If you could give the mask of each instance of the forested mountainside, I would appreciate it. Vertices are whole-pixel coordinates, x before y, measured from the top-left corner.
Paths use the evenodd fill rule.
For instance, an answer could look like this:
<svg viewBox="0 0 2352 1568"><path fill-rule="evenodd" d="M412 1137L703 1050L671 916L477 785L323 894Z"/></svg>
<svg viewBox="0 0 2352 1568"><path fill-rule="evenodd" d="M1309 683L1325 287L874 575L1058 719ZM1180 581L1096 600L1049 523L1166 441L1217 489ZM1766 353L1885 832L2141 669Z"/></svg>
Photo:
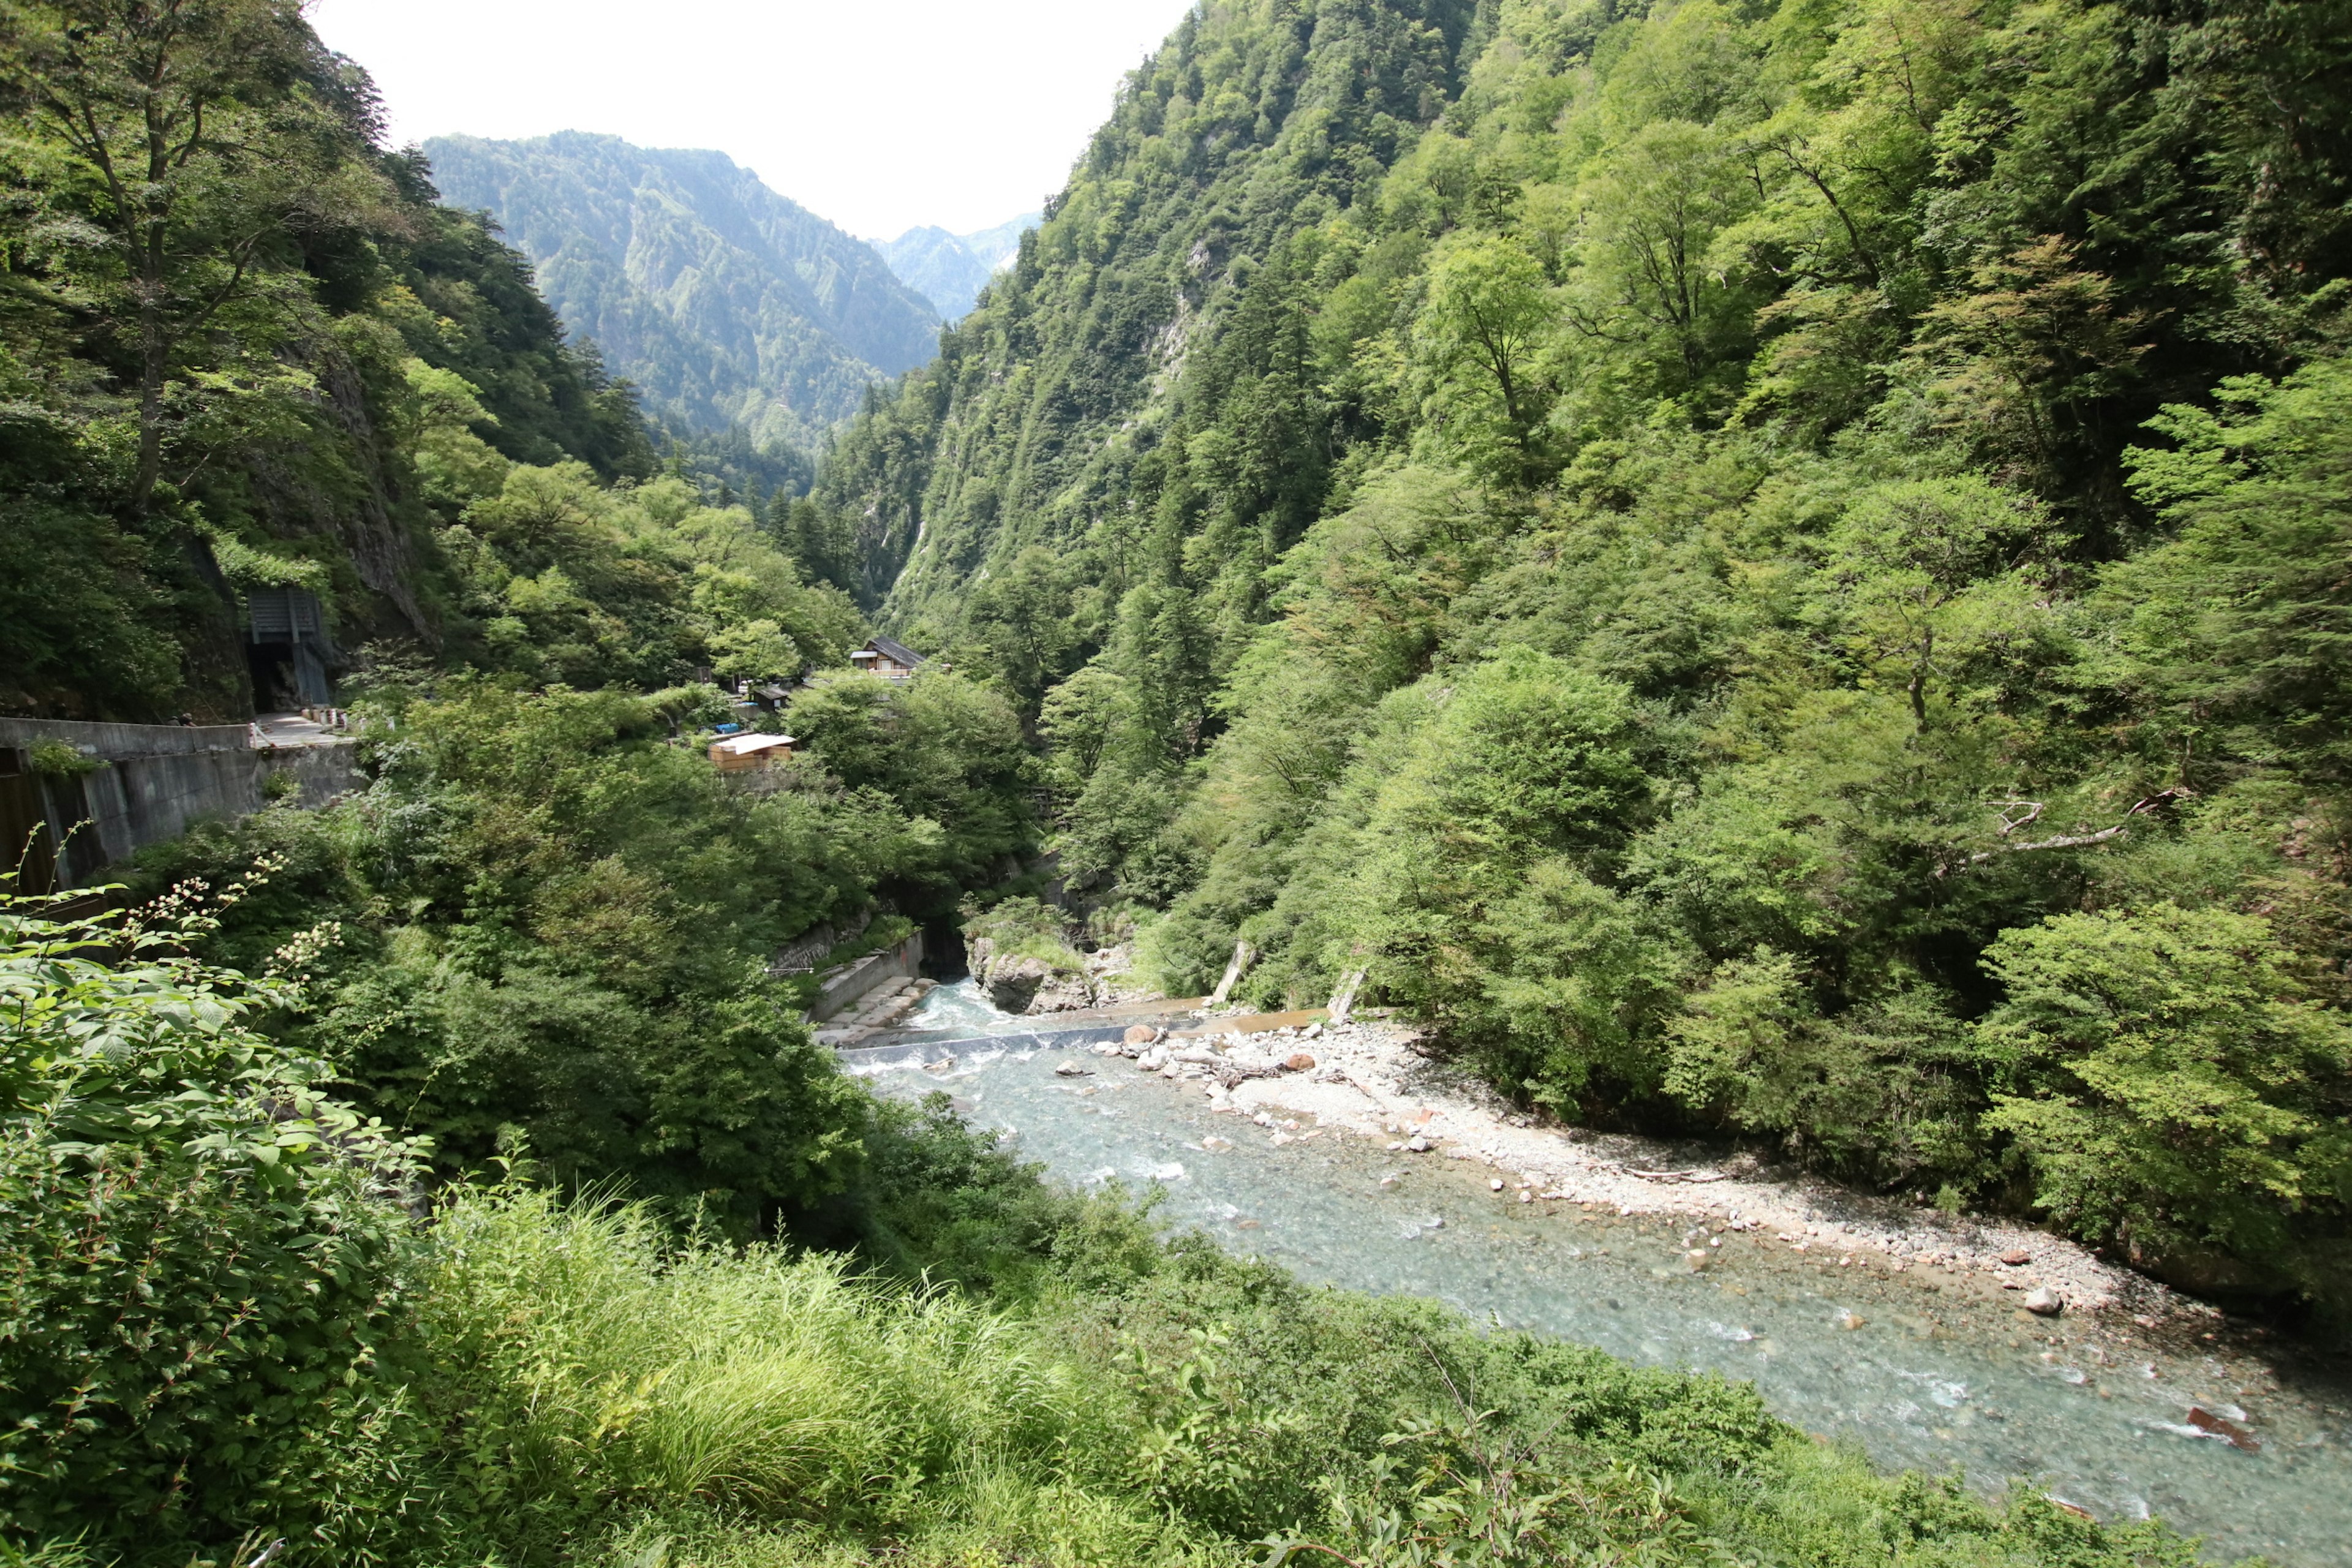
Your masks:
<svg viewBox="0 0 2352 1568"><path fill-rule="evenodd" d="M1517 1100L1567 1120L1748 1135L1880 1188L2031 1213L2186 1280L2352 1300L2352 814L2343 737L2352 699L2352 365L2343 358L2352 130L2352 7L2255 0L1304 1L1208 5L1139 73L1014 268L893 400L861 417L818 487L879 576L906 563L882 615L898 637L992 675L1050 748L1063 867L1101 896L1165 911L1145 938L1171 994L1204 990L1241 942L1257 956L1241 991L1260 1002L1320 1003L1354 974Z"/></svg>
<svg viewBox="0 0 2352 1568"><path fill-rule="evenodd" d="M532 263L544 296L571 331L598 344L614 373L633 382L649 413L689 436L744 426L756 446L793 445L814 452L830 427L858 409L867 384L925 363L936 353L939 319L929 300L893 273L875 249L774 192L719 152L639 149L615 137L568 132L528 141L497 142L462 136L435 138L425 145L446 202L486 210Z"/></svg>
<svg viewBox="0 0 2352 1568"><path fill-rule="evenodd" d="M140 16L93 28L90 43L11 13L5 68L10 132L0 156L8 210L0 339L0 705L19 712L84 718L242 720L255 699L238 626L246 593L293 586L319 595L347 673L385 658L581 684L663 681L711 661L762 673L839 661L858 622L848 600L807 580L740 507L707 507L693 484L653 476L656 458L632 397L535 292L530 265L471 216L440 205L427 164L382 149L373 88L279 7L260 5L192 24ZM161 50L167 79L134 89L124 75Z"/></svg>
<svg viewBox="0 0 2352 1568"><path fill-rule="evenodd" d="M1038 223L1043 214L1030 213L989 229L960 236L931 225L909 229L893 240L875 242L875 247L897 275L927 298L945 321L953 321L969 312L989 279L1016 257L1020 235Z"/></svg>
<svg viewBox="0 0 2352 1568"><path fill-rule="evenodd" d="M1558 334L1580 262L1520 258L1519 184L1475 178L1476 224L1406 205L1412 169L1477 170L1509 105L1570 68L1461 14L1215 12L1188 26L1129 99L1076 193L1142 152L1158 240L1097 277L1117 308L1090 339L1073 246L1116 231L1076 194L950 349L995 345L878 395L828 494L751 512L652 458L627 388L564 344L521 259L382 144L367 78L319 46L298 0L27 0L1 6L0 707L126 718L238 713L237 605L263 585L317 592L346 650L361 784L315 811L288 802L149 849L113 910L0 888L0 1559L35 1568L415 1565L1207 1564L1325 1555L1360 1564L2189 1568L2198 1546L2127 1505L2108 1523L2025 1484L2002 1498L1871 1465L1772 1416L1755 1386L1611 1358L1423 1302L1318 1289L1157 1226L1117 1184L1060 1191L938 1094L919 1107L870 1093L808 1031L818 976L781 972L780 942L842 963L1043 880L1036 806L1050 775L1080 881L1123 893L1178 980L1238 927L1268 949L1259 992L1309 991L1345 963L1555 1110L1805 1127L1949 1128L1929 1149L1954 1191L2000 1194L1953 1151L2026 1180L2087 1128L2073 1191L2147 1202L2234 1247L2267 1226L2287 1278L2321 1281L2341 1068L2332 761L2325 646L2340 417L2317 342L2328 297L2246 282L2242 341L2301 369L2176 414L2114 531L2019 465L1894 471L1962 437L1874 413L1906 373L1932 413L1945 371L1794 353L1754 416L1614 314L1595 380ZM955 489L967 581L932 562L906 601L957 643L908 681L835 668L865 629L837 582L869 591L933 472L1003 437L955 426L1003 370L1042 484L1061 438L1135 420L1132 465L1098 470L1075 447L1048 514L1017 484ZM784 763L723 776L702 746L744 712L702 676L792 675ZM1558 92L1570 126L1676 31L1665 15L1561 37L1608 64ZM1734 79L1770 82L1775 20L1691 11ZM1979 776L2052 788L1971 849ZM1245 471L1297 502L1272 523L1233 511ZM1261 190L1191 213L1272 137ZM2263 201L2306 200L2308 170L2275 151ZM1966 990L1967 942L2004 920L1988 980ZM1234 139L1172 147L1197 104ZM1920 822L1950 825L1918 897ZM1111 498L1150 499L1124 555Z"/></svg>

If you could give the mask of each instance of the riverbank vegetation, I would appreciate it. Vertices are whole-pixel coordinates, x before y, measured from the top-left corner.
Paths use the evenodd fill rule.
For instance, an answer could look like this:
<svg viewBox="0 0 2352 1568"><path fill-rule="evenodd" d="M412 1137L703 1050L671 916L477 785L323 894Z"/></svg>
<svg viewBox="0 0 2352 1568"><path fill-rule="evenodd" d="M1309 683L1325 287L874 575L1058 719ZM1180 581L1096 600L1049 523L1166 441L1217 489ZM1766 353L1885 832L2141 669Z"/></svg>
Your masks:
<svg viewBox="0 0 2352 1568"><path fill-rule="evenodd" d="M952 910L961 889L1020 843L1025 758L1001 698L943 674L906 689L848 672L804 695L811 746L759 791L736 788L680 738L720 705L710 689L518 691L509 682L460 676L384 694L364 753L373 782L321 811L281 808L194 832L142 858L141 888L226 887L257 862L272 872L206 934L207 956L252 970L305 931L332 932L312 961L313 1006L284 1033L289 1047L334 1062L367 1112L433 1141L436 1170L451 1178L528 1149L544 1175L568 1189L612 1183L740 1237L770 1230L779 1213L818 1205L842 1190L859 1100L793 1017L803 998L767 968L776 950L814 927L845 929L882 903L924 918Z"/></svg>
<svg viewBox="0 0 2352 1568"><path fill-rule="evenodd" d="M1198 1241L1162 1242L1120 1197L1060 1195L950 1117L884 1112L850 1088L769 1110L833 1131L830 1176L857 1200L877 1273L841 1252L728 1239L724 1202L707 1215L562 1194L488 1162L446 1185L430 1178L435 1154L349 1102L350 1069L269 1026L311 1006L331 927L281 945L255 979L191 956L259 885L125 917L60 924L24 900L0 910L0 1241L12 1263L0 1305L0 1381L10 1399L0 1510L12 1557L50 1565L289 1562L688 1564L1006 1562L1213 1563L1303 1551L1370 1563L1856 1562L2187 1565L2194 1552L2154 1523L2100 1526L2025 1491L1999 1505L1918 1476L1887 1479L1771 1419L1751 1389L1472 1326L1438 1307L1313 1289ZM960 1288L909 1271L935 1256L959 1269Z"/></svg>
<svg viewBox="0 0 2352 1568"><path fill-rule="evenodd" d="M2329 1289L2346 1184L2336 647L2341 580L2330 126L2299 8L2161 19L2095 7L1236 4L1202 11L1136 81L1050 220L947 349L845 437L814 498L752 512L654 463L635 413L481 222L436 207L426 168L384 149L364 75L322 49L289 0L1 5L0 702L52 715L142 719L246 711L237 595L295 586L320 596L368 725L351 795L194 833L135 868L136 909L90 920L12 898L0 921L0 1551L67 1565L1158 1562L2156 1564L2192 1560L2166 1530L1874 1470L1770 1419L1752 1392L1294 1280L1152 1228L1139 1205L1053 1190L950 1112L880 1104L813 1045L777 946L875 913L937 920L1024 868L1054 790L1066 869L1139 908L1170 982L1192 986L1244 936L1265 953L1250 994L1309 999L1356 968L1514 1094L1563 1117L1651 1119L1765 1133L1867 1181L2041 1207L2082 1232ZM755 779L721 779L696 743L722 703L715 677L813 676L781 715L801 754ZM940 658L899 685L838 668L864 626L847 593L888 582L922 537L888 615ZM1043 908L1001 904L998 926L1050 935Z"/></svg>
<svg viewBox="0 0 2352 1568"><path fill-rule="evenodd" d="M1320 1004L1354 975L1520 1104L1563 1121L1741 1138L1879 1191L2030 1215L2200 1289L2352 1305L2352 817L2342 756L2352 363L2344 358L2349 32L2343 6L2249 0L1870 0L1753 5L1401 0L1379 5L1210 5L1136 76L1041 228L928 368L845 438L817 493L905 563L884 624L992 678L1047 741L1062 863L1081 889L1146 910L1146 949L1170 994L1204 991L1242 942L1261 956L1237 993L1260 1005Z"/></svg>

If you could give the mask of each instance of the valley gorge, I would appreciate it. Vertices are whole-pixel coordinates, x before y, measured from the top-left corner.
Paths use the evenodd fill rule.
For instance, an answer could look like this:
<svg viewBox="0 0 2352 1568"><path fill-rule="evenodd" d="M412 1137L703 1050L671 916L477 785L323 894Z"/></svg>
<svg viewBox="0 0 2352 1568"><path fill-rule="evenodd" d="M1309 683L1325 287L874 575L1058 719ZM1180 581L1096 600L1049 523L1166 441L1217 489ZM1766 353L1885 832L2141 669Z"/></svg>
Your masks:
<svg viewBox="0 0 2352 1568"><path fill-rule="evenodd" d="M1538 1568L1597 1563L2325 1568L2352 1519L2352 752L2348 752L2352 11L2334 0L1205 0L1129 75L1043 211L988 230L858 240L718 151L656 150L587 131L395 145L373 83L288 0L30 0L0 8L0 822L25 843L0 898L0 1545L35 1568L329 1563L756 1568L872 1563ZM204 745L241 782L235 806L101 853L91 801L163 816L141 758ZM293 732L333 750L289 787Z"/></svg>

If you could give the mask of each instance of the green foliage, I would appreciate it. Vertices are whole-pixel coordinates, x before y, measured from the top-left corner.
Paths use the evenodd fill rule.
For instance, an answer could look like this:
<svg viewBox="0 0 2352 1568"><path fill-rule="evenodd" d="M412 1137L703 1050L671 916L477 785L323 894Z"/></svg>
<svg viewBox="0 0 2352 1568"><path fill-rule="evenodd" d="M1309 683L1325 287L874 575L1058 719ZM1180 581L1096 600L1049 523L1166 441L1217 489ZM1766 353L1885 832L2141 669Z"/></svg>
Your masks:
<svg viewBox="0 0 2352 1568"><path fill-rule="evenodd" d="M442 698L407 703L372 788L320 813L269 813L150 852L145 873L152 885L239 866L265 848L286 861L271 886L241 906L211 942L223 957L251 965L299 928L331 915L343 921L349 950L323 965L315 1015L292 1036L338 1064L373 1110L435 1138L439 1166L455 1177L502 1153L528 1153L549 1179L581 1187L615 1182L741 1231L842 1188L859 1160L859 1098L793 1016L791 994L764 974L766 957L796 933L865 908L877 884L936 875L938 835L879 796L803 776L796 787L753 795L729 788L699 752L667 739L674 716L701 699L569 692L525 695L478 683L454 683Z"/></svg>
<svg viewBox="0 0 2352 1568"><path fill-rule="evenodd" d="M819 675L793 695L784 716L788 729L804 742L812 758L853 790L879 792L935 835L931 863L905 868L905 895L934 908L952 908L959 889L988 883L1007 859L1034 843L1029 794L1035 764L1023 746L1018 721L1001 695L950 670L928 670L904 682L857 672Z"/></svg>
<svg viewBox="0 0 2352 1568"><path fill-rule="evenodd" d="M371 87L282 0L179 0L160 6L72 3L11 5L0 24L0 184L12 215L0 324L0 697L14 708L87 719L244 718L252 705L235 594L266 584L318 591L344 647L387 637L435 641L449 612L431 529L512 462L590 461L605 479L648 471L650 456L635 408L532 292L528 268L475 218L444 210L416 162L383 152Z"/></svg>
<svg viewBox="0 0 2352 1568"><path fill-rule="evenodd" d="M1338 789L1362 801L1360 826L1321 825L1303 848L1304 872L1272 911L1277 921L1297 910L1286 945L1294 971L1281 982L1335 985L1348 970L1372 969L1400 999L1437 1020L1498 1079L1549 1103L1573 1100L1597 1074L1638 1082L1650 1069L1628 1052L1632 1027L1672 975L1616 898L1592 878L1621 852L1627 818L1639 818L1649 789L1633 745L1634 718L1625 691L1530 649L1515 649L1454 674L1429 677L1383 704L1391 726Z"/></svg>
<svg viewBox="0 0 2352 1568"><path fill-rule="evenodd" d="M397 328L403 345L424 364L457 379L462 395L478 399L484 415L476 417L460 403L441 405L443 411L460 414L470 433L511 462L550 466L570 458L588 462L604 480L647 478L655 459L631 387L613 380L593 343L567 342L565 325L538 293L530 260L506 245L479 216L442 205L425 162L404 153L385 156L385 171L409 203L410 232L389 250L399 274L378 298L376 309ZM436 399L427 395L414 416L431 417ZM420 478L430 483L429 467L419 454Z"/></svg>
<svg viewBox="0 0 2352 1568"><path fill-rule="evenodd" d="M84 755L72 745L55 740L43 740L27 748L27 759L37 773L58 779L75 779L97 771L106 765L103 759Z"/></svg>
<svg viewBox="0 0 2352 1568"><path fill-rule="evenodd" d="M672 1245L663 1230L637 1210L605 1215L561 1209L544 1194L518 1193L462 1202L436 1227L436 1255L424 1282L423 1328L438 1353L420 1394L425 1408L466 1416L478 1508L522 1554L539 1556L600 1513L632 1506L667 1512L702 1504L745 1521L803 1521L856 1531L907 1521L928 1486L950 1481L961 1457L994 1449L1013 1467L1032 1469L1082 1417L1071 1373L1038 1353L1032 1336L977 1301L853 1280L840 1258Z"/></svg>
<svg viewBox="0 0 2352 1568"><path fill-rule="evenodd" d="M2154 1523L2102 1528L2026 1493L2001 1509L1913 1476L1888 1480L1773 1422L1748 1389L1515 1335L1482 1335L1437 1306L1311 1290L1193 1241L1154 1247L1123 1226L1058 1225L1052 1243L1071 1283L1014 1310L846 1274L835 1258L672 1245L641 1213L566 1210L539 1193L466 1194L436 1226L417 1320L439 1357L412 1390L425 1409L465 1415L446 1426L477 1548L529 1563L599 1536L686 1563L826 1563L887 1543L909 1561L942 1563L1021 1552L1055 1561L1147 1563L1229 1560L1248 1541L1336 1538L1370 1561L1582 1561L1543 1542L1696 1565L1734 1555L1795 1563L1847 1563L1858 1551L1900 1563L2189 1563L2194 1548ZM1532 1529L1513 1542L1493 1527L1499 1509Z"/></svg>
<svg viewBox="0 0 2352 1568"><path fill-rule="evenodd" d="M1981 1046L2000 1065L2000 1087L1986 1121L2012 1136L2036 1183L2036 1201L2078 1234L2120 1237L2153 1254L2203 1247L2242 1257L2297 1257L2313 1238L2338 1232L2352 1184L2352 1026L2340 1012L2315 1005L2266 921L2218 910L2188 910L2162 902L2137 913L2071 914L2002 933L1986 957L2004 988L2004 1000L1977 1028Z"/></svg>
<svg viewBox="0 0 2352 1568"><path fill-rule="evenodd" d="M1343 267L1309 250L1276 259L1288 236L1363 199L1458 85L1458 57L1476 8L1466 0L1415 0L1414 4L1213 11L1181 22L1165 47L1132 78L1065 192L973 312L940 336L940 357L853 426L818 483L818 498L858 522L867 578L893 594L898 629L927 647L958 643L967 580L1007 568L1031 545L1045 545L1077 581L1101 588L1082 615L1096 621L1131 587L1179 565L1184 539L1205 522L1254 564L1230 584L1244 615L1258 603L1253 578L1313 520L1331 419L1312 328L1324 270ZM1137 429L1119 427L1176 369L1198 364L1202 379L1198 416L1171 421L1162 406ZM1235 292L1256 292L1247 331L1223 351L1203 320ZM987 436L950 447L942 439L950 408ZM1069 647L1055 677L1086 661L1084 640ZM1185 569L1213 577L1220 562L1205 558ZM1195 457L1192 434L1212 435Z"/></svg>
<svg viewBox="0 0 2352 1568"><path fill-rule="evenodd" d="M158 714L178 691L182 673L168 595L143 568L152 557L145 539L87 508L22 495L19 486L51 483L64 468L61 440L33 442L16 414L26 405L12 402L0 462L0 700L19 710L64 702L65 694L78 694L96 713ZM29 447L49 461L10 462Z"/></svg>
<svg viewBox="0 0 2352 1568"><path fill-rule="evenodd" d="M193 885L142 917L64 927L9 910L0 977L5 1131L0 1212L14 1264L0 1299L0 1405L10 1436L0 1515L11 1558L70 1568L93 1552L132 1564L219 1561L278 1538L349 1561L558 1563L602 1553L697 1563L835 1563L882 1552L927 1564L1021 1552L1055 1561L1191 1563L1230 1560L1248 1541L1328 1537L1378 1560L1554 1560L1565 1545L1696 1564L1733 1553L1801 1564L1932 1550L1935 1560L2113 1564L2188 1561L2188 1544L2145 1522L2108 1531L2027 1497L2002 1510L1820 1449L1766 1415L1753 1390L1469 1324L1435 1305L1313 1290L1194 1238L1163 1244L1116 1193L1082 1199L1046 1189L945 1106L872 1108L864 1235L881 1260L912 1277L938 1263L966 1290L854 1272L846 1257L672 1228L646 1205L573 1201L514 1180L446 1188L428 1221L408 1215L409 1151L320 1090L324 1068L255 1030L260 1014L301 1005L292 980L251 981L183 956L268 892L245 882L198 912ZM343 932L316 930L278 954L294 975L330 961Z"/></svg>
<svg viewBox="0 0 2352 1568"><path fill-rule="evenodd" d="M1824 1018L1798 960L1767 947L1717 967L1686 998L1684 1011L1667 1022L1666 1094L1742 1129L1781 1133L1792 1148L1886 1184L1968 1183L1979 1173L1980 1154L1974 1118L1982 1102L1969 1086L1978 1060L1948 998L1926 987L1905 988Z"/></svg>
<svg viewBox="0 0 2352 1568"><path fill-rule="evenodd" d="M415 1179L412 1149L328 1092L329 1066L274 1042L255 1028L260 1016L299 1000L291 978L253 980L191 960L185 950L215 920L194 890L141 916L64 924L44 920L38 900L13 900L0 912L0 1242L10 1263L0 1298L0 1383L7 1405L0 1526L17 1539L53 1536L141 1562L184 1561L262 1527L313 1530L341 1549L366 1555L401 1504L403 1480L371 1447L404 1420L398 1401L373 1382L379 1353L396 1328L408 1224L394 1202ZM333 939L321 931L280 951L279 963L297 970Z"/></svg>
<svg viewBox="0 0 2352 1568"><path fill-rule="evenodd" d="M1542 437L1554 392L1535 359L1557 313L1539 265L1521 245L1507 237L1460 233L1449 236L1435 248L1429 265L1428 297L1416 323L1416 348L1433 375L1428 419L1448 426L1467 461L1500 485L1516 485L1538 478L1545 469Z"/></svg>
<svg viewBox="0 0 2352 1568"><path fill-rule="evenodd" d="M1072 969L1079 967L1069 946L1070 928L1068 913L1032 897L1019 896L1002 899L982 910L968 903L962 931L969 941L988 942L998 952L1041 957Z"/></svg>
<svg viewBox="0 0 2352 1568"><path fill-rule="evenodd" d="M650 688L684 678L700 656L729 679L792 679L809 668L839 668L866 637L864 624L845 595L828 585L811 584L743 507L710 507L682 479L668 476L642 484L605 489L583 463L546 468L500 465L476 470L489 488L465 497L458 521L441 530L437 540L479 637L470 654L479 668L520 677L529 683Z"/></svg>
<svg viewBox="0 0 2352 1568"><path fill-rule="evenodd" d="M2257 919L2317 1028L2340 1026L2347 994L2345 437L2343 195L2345 8L2243 0L2187 13L2096 0L1990 7L1933 0L1616 7L1390 3L1204 12L1141 71L1013 268L942 341L941 359L860 417L816 486L877 581L906 563L877 616L1002 688L1045 742L1062 864L1080 890L1163 906L1141 955L1172 992L1204 988L1241 938L1263 954L1243 986L1255 1003L1319 1004L1351 973L1515 1098L1563 1116L1755 1137L1857 1181L2030 1208L2164 1267L2168 1250L2231 1257L2243 1278L2323 1295L2347 1223L2324 1172L2347 1111L2328 1089L2245 1090L2298 1123L2275 1191L2185 1144L2174 1168L2126 1156L2134 1113L1985 1047L2021 974L2009 955L2047 920ZM2056 1182L2063 1144L2099 1191Z"/></svg>
<svg viewBox="0 0 2352 1568"><path fill-rule="evenodd" d="M2296 772L2340 789L2352 776L2345 736L2351 722L2352 613L2352 509L2345 500L2352 451L2352 363L2328 357L2276 384L2255 376L2227 381L2215 390L2215 407L2171 405L2147 427L2172 446L2126 451L2134 488L2175 530L2174 537L2109 569L2105 586L2130 683L2143 695L2144 744L2153 749L2210 749L2217 742L2233 754L2284 760Z"/></svg>
<svg viewBox="0 0 2352 1568"><path fill-rule="evenodd" d="M1116 1199L1058 1196L944 1113L878 1110L814 1047L763 961L779 942L884 900L927 917L1018 869L1046 795L1076 886L1166 906L1145 940L1172 989L1203 986L1239 937L1260 948L1250 1000L1314 1002L1355 973L1515 1098L1554 1113L1765 1139L1856 1179L2013 1204L2160 1267L2345 1301L2349 1043L2343 310L2347 14L2340 4L1898 1L1596 7L1535 0L1327 0L1201 8L1135 76L1042 226L928 366L867 401L805 500L657 477L626 391L562 338L520 259L378 143L369 89L278 0L59 3L0 9L0 174L13 214L0 305L0 698L76 715L242 712L236 617L216 580L321 586L340 641L377 645L371 787L325 813L268 812L156 854L154 886L273 864L214 925L56 932L9 916L4 1367L7 1533L160 1564L280 1532L362 1562L1222 1561L1267 1537L1373 1561L2189 1562L2177 1539L1869 1471L1772 1423L1751 1391L1464 1324L1433 1306L1318 1292L1192 1240L1160 1247ZM820 669L786 714L805 755L741 788L686 740L721 710L702 668L751 680ZM863 607L941 658L908 683L837 672ZM427 1135L446 1202L429 1225L401 1207L415 1157L366 1118ZM865 1278L778 1238L858 1240L890 1275L952 1278L961 1292ZM208 965L309 973L302 997ZM1000 903L1003 935L1042 941L1042 911Z"/></svg>
<svg viewBox="0 0 2352 1568"><path fill-rule="evenodd" d="M860 1251L899 1278L952 1284L986 1294L1001 1303L1029 1302L1069 1288L1087 1291L1115 1289L1154 1267L1160 1244L1146 1220L1153 1200L1131 1205L1117 1188L1079 1194L1041 1181L1038 1167L1019 1163L989 1131L973 1128L957 1114L948 1095L927 1095L919 1110L898 1100L877 1100L866 1133L867 1160L857 1194Z"/></svg>

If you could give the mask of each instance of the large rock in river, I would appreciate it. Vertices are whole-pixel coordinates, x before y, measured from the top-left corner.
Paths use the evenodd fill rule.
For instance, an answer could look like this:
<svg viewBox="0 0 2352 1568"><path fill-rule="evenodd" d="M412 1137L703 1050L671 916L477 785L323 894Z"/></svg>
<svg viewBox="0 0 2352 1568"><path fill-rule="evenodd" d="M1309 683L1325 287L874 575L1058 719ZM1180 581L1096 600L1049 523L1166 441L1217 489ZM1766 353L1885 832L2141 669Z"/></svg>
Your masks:
<svg viewBox="0 0 2352 1568"><path fill-rule="evenodd" d="M975 972L993 1005L1006 1012L1019 1015L1028 1012L1041 987L1055 976L1052 966L1037 958L1006 954L992 958Z"/></svg>

